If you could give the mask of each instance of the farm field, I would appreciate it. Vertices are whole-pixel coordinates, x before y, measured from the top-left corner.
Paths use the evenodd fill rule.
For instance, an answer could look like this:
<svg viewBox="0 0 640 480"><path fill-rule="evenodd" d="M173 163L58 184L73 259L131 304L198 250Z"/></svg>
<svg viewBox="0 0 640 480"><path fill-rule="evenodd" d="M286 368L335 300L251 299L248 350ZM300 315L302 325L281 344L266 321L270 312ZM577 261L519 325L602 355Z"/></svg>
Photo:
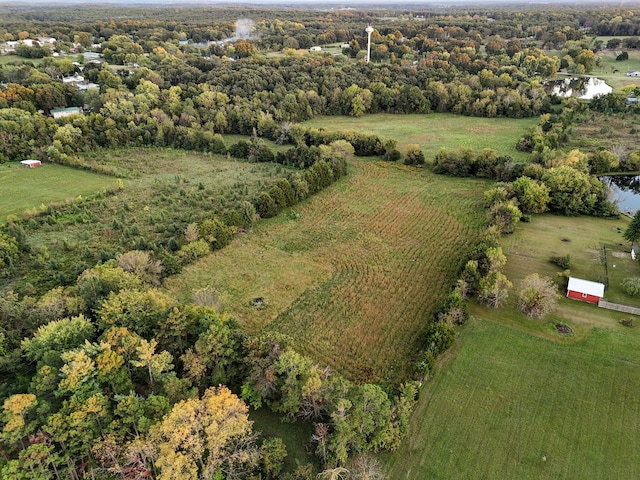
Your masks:
<svg viewBox="0 0 640 480"><path fill-rule="evenodd" d="M25 210L35 208L42 204L64 201L71 198L75 199L78 195L86 196L108 187L114 187L116 182L114 178L68 167L52 164L44 164L39 167L31 169L23 166L16 162L0 164L0 190L2 194L0 198L0 223L4 223L9 214L17 215L22 214Z"/></svg>
<svg viewBox="0 0 640 480"><path fill-rule="evenodd" d="M390 479L430 478L434 479L503 478L533 479L590 479L637 478L640 474L640 405L635 397L640 385L638 349L640 345L639 331L618 325L595 328L581 343L566 345L539 338L491 321L489 313L481 319L475 318L466 325L443 367L423 389L421 398L412 418L409 434L398 451L386 457Z"/></svg>
<svg viewBox="0 0 640 480"><path fill-rule="evenodd" d="M224 308L235 315L251 334L265 330L289 334L296 349L322 364L328 364L353 379L397 384L410 373L412 357L418 349L420 333L431 317L438 301L448 292L467 250L473 243L484 219L482 192L488 183L476 180L451 178L433 175L427 171L379 161L354 159L346 178L302 204L260 225L225 248L193 264L165 283L170 294L188 302L194 290L212 288L224 304ZM259 307L251 306L254 299L261 299Z"/></svg>
<svg viewBox="0 0 640 480"><path fill-rule="evenodd" d="M476 150L487 148L495 149L500 155L510 155L515 161L527 161L530 155L517 151L515 147L517 141L528 129L538 123L538 118L517 119L477 118L442 113L402 115L382 114L367 115L359 118L330 116L320 117L304 122L305 126L335 130L351 130L375 133L385 138L398 140L400 150L404 150L408 144L419 144L429 162L441 148L456 149L466 147Z"/></svg>

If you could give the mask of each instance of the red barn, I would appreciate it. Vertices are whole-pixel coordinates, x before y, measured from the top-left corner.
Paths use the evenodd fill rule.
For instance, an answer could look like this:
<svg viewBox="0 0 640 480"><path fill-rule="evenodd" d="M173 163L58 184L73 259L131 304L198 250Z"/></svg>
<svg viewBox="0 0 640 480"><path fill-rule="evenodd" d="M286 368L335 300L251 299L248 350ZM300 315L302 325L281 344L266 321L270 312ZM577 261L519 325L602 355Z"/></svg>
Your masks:
<svg viewBox="0 0 640 480"><path fill-rule="evenodd" d="M570 277L569 280L567 290L567 297L573 299L580 300L595 304L598 304L599 300L604 296L605 285L601 283Z"/></svg>

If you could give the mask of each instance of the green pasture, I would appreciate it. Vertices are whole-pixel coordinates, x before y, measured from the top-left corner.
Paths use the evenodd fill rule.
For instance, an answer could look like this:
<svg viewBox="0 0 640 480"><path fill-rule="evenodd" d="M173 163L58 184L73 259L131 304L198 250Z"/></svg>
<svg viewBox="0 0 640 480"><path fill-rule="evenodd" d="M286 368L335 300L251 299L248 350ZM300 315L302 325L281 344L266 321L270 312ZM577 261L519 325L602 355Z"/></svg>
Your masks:
<svg viewBox="0 0 640 480"><path fill-rule="evenodd" d="M42 63L42 59L36 59L26 58L15 55L0 55L0 65L12 64L15 62L28 64L30 63L36 66Z"/></svg>
<svg viewBox="0 0 640 480"><path fill-rule="evenodd" d="M434 113L430 114L411 114L407 115L375 114L360 117L330 116L318 117L303 123L308 127L323 128L330 130L350 130L374 133L383 137L397 140L401 151L409 144L419 144L428 160L432 160L442 147L452 150L465 147L476 150L491 148L504 155L509 155L517 161L528 161L529 155L518 151L514 148L518 140L528 129L538 123L538 118L517 119L493 118L476 118L443 113Z"/></svg>
<svg viewBox="0 0 640 480"><path fill-rule="evenodd" d="M624 61L616 61L616 51L606 50L598 52L598 57L602 65L595 67L591 74L603 79L616 90L629 85L640 86L640 77L628 77L625 73L629 70L640 70L640 52L633 50L626 50L629 55L629 59Z"/></svg>
<svg viewBox="0 0 640 480"><path fill-rule="evenodd" d="M474 242L484 221L483 192L488 182L437 176L424 169L409 168L398 164L357 158L351 161L348 176L302 204L287 210L276 218L260 223L253 231L241 236L223 249L185 268L182 273L167 280L165 286L171 295L187 302L198 289L208 288L217 292L225 309L234 313L248 332L272 331L289 335L295 348L323 365L329 365L352 379L396 384L410 375L413 355L419 350L420 336L440 299L448 293L467 251ZM263 299L258 309L251 303L256 297Z"/></svg>
<svg viewBox="0 0 640 480"><path fill-rule="evenodd" d="M640 346L638 329L615 325L593 329L585 339L575 344L560 344L490 321L491 315L488 311L482 319L474 318L465 327L441 369L422 389L422 395L411 421L410 431L399 450L386 458L390 479L555 479L630 479L640 477L640 404L637 400L640 383L638 350Z"/></svg>
<svg viewBox="0 0 640 480"><path fill-rule="evenodd" d="M222 134L223 140L227 148L228 148L232 145L241 141L249 141L251 138L245 135L235 134ZM261 142L267 146L274 151L285 151L289 149L291 145L282 145L278 144L271 140L264 138L260 138L258 142Z"/></svg>
<svg viewBox="0 0 640 480"><path fill-rule="evenodd" d="M523 278L532 273L537 273L557 279L557 274L561 269L549 261L553 256L571 255L571 276L599 282L606 284L605 299L618 303L640 306L640 299L628 296L621 287L622 281L628 277L640 276L640 265L630 258L630 244L623 239L622 234L630 221L624 217L617 219L601 219L589 217L568 217L546 214L534 215L530 223L520 223L514 234L504 237L501 242L507 257L506 273L516 287ZM563 300L568 304L575 305L575 301ZM576 312L578 318L584 314Z"/></svg>
<svg viewBox="0 0 640 480"><path fill-rule="evenodd" d="M0 164L0 222L4 222L8 214L19 215L27 210L51 203L74 199L80 195L86 196L108 187L115 186L115 178L63 166L46 163L36 168L27 168L16 162Z"/></svg>

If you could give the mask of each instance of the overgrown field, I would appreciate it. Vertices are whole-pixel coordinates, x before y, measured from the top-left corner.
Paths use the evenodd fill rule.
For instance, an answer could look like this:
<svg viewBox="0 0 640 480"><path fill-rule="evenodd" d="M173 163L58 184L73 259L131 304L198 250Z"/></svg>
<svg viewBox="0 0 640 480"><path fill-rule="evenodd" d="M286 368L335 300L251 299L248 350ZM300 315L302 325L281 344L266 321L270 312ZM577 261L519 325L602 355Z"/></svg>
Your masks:
<svg viewBox="0 0 640 480"><path fill-rule="evenodd" d="M572 128L572 133L569 137L567 147L572 148L577 148L590 153L605 149L621 154L629 153L640 149L640 120L637 115L630 114L624 115L607 115L594 112L590 112L589 117L579 124Z"/></svg>
<svg viewBox="0 0 640 480"><path fill-rule="evenodd" d="M80 195L84 196L92 194L105 188L115 186L116 182L115 178L53 164L44 164L39 167L31 169L16 163L0 164L0 223L4 223L8 214L22 214L25 210L34 208L44 204L74 199Z"/></svg>
<svg viewBox="0 0 640 480"><path fill-rule="evenodd" d="M254 333L265 329L289 335L297 349L322 364L328 364L354 379L398 383L409 374L412 356L419 350L420 333L431 317L438 301L449 291L466 253L474 241L484 219L482 192L488 183L450 178L390 163L357 159L352 161L348 177L296 208L268 221L222 250L190 266L167 283L171 293L187 301L196 290L207 288L215 291L228 310L237 314L247 330Z"/></svg>
<svg viewBox="0 0 640 480"><path fill-rule="evenodd" d="M325 128L329 130L352 130L376 133L386 138L398 140L400 149L404 150L408 144L419 144L428 160L432 159L441 148L456 149L466 147L476 150L487 148L495 149L500 155L509 155L516 161L527 161L528 154L515 150L515 146L519 137L538 122L538 118L518 119L490 118L475 118L442 113L433 113L426 115L415 114L407 115L373 114L358 118L350 117L319 117L303 123L308 127Z"/></svg>
<svg viewBox="0 0 640 480"><path fill-rule="evenodd" d="M19 267L18 275L6 282L6 286L25 293L41 292L59 283L66 284L74 281L79 273L101 261L132 249L166 248L170 252L184 242L185 229L188 224L205 220L222 214L242 201L248 199L286 173L285 168L276 164L255 164L227 159L226 157L173 150L141 149L98 151L85 161L94 167L126 174L129 178L125 179L119 190L115 191L116 178L92 175L114 186L110 194L102 194L97 198L76 201L61 208L45 208L23 225L31 250L36 253ZM71 169L70 178L92 178L91 174Z"/></svg>
<svg viewBox="0 0 640 480"><path fill-rule="evenodd" d="M471 478L566 479L587 478L591 479L636 478L640 477L640 404L637 399L640 383L638 350L640 346L639 330L616 325L594 329L581 343L568 345L555 343L490 321L474 319L465 327L452 353L452 357L423 390L421 399L412 419L410 432L399 451L388 457L389 479L466 479Z"/></svg>

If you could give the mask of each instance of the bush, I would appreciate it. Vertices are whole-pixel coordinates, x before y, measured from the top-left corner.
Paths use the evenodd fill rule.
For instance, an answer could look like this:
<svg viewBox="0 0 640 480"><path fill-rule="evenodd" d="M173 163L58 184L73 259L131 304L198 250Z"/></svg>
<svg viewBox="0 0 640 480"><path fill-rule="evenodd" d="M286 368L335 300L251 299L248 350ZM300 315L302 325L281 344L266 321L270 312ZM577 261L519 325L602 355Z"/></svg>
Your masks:
<svg viewBox="0 0 640 480"><path fill-rule="evenodd" d="M0 233L0 276L8 271L8 270L19 257L19 245L15 238L4 234Z"/></svg>
<svg viewBox="0 0 640 480"><path fill-rule="evenodd" d="M411 144L407 146L407 150L404 161L405 165L424 165L425 161L424 153L423 153L418 144Z"/></svg>
<svg viewBox="0 0 640 480"><path fill-rule="evenodd" d="M181 248L178 252L178 257L184 265L192 262L201 257L207 255L210 251L210 247L208 242L203 239L199 239L199 240L189 243Z"/></svg>
<svg viewBox="0 0 640 480"><path fill-rule="evenodd" d="M630 296L640 296L640 277L630 277L623 280L622 286L626 293Z"/></svg>
<svg viewBox="0 0 640 480"><path fill-rule="evenodd" d="M562 256L555 256L550 259L551 263L563 269L564 270L566 270L570 268L571 259L569 254Z"/></svg>

